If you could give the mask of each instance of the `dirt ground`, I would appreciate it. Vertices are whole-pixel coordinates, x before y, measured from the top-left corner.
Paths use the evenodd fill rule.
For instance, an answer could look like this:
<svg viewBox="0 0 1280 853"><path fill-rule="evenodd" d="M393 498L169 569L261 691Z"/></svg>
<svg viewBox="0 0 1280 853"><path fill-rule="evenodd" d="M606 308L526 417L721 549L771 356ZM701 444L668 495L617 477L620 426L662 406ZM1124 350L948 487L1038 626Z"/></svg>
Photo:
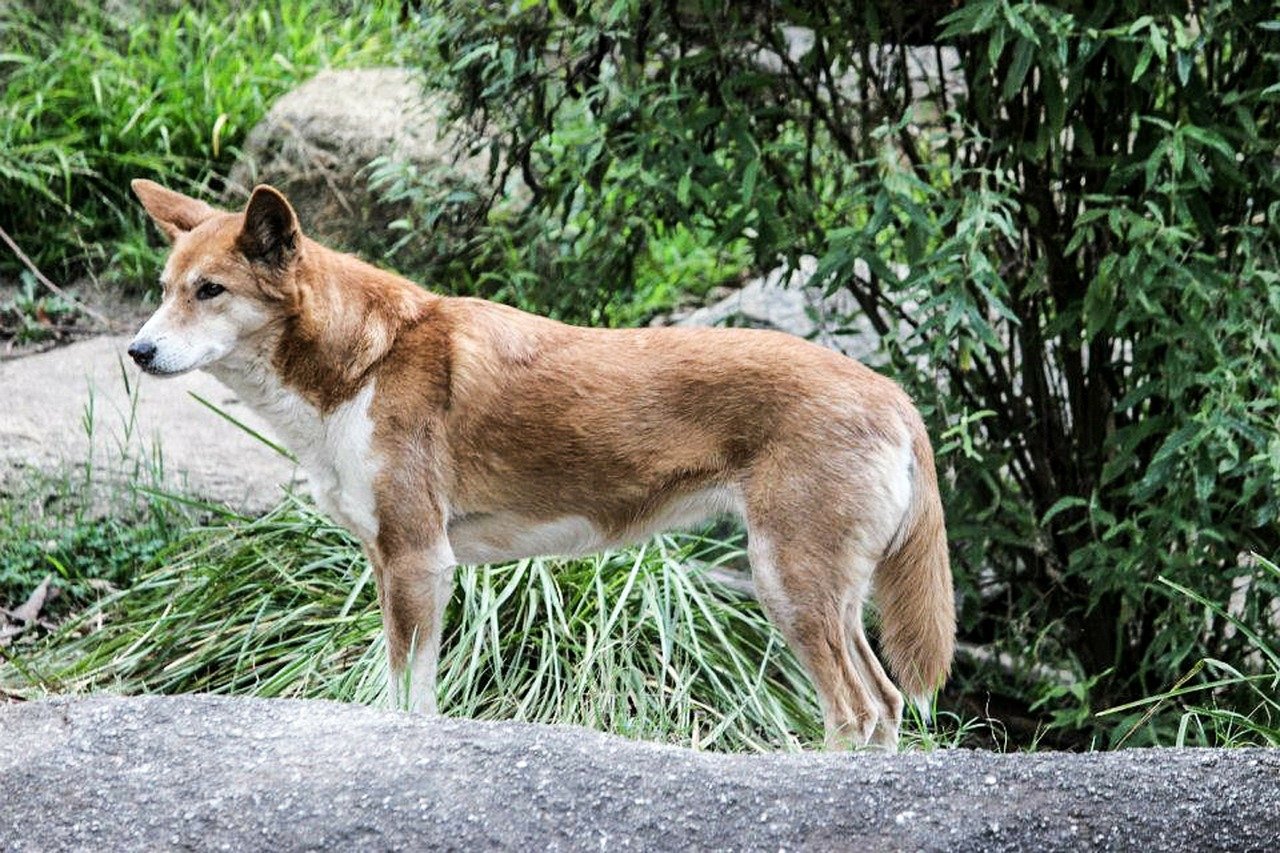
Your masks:
<svg viewBox="0 0 1280 853"><path fill-rule="evenodd" d="M252 429L270 434L265 425L216 380L200 372L163 380L143 375L126 355L130 334L97 336L28 356L0 361L0 399L5 401L0 417L0 488L15 489L31 470L50 472L81 467L90 459L98 474L145 482L163 467L162 485L226 503L245 512L268 510L280 497L282 484L297 483L300 473L283 457L200 402L196 395Z"/></svg>

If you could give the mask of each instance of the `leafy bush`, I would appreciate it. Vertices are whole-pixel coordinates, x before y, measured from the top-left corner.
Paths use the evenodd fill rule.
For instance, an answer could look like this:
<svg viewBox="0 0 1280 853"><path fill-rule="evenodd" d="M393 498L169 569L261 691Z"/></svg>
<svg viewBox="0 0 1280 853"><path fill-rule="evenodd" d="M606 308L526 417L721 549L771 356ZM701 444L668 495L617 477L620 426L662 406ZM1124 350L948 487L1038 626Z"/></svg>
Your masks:
<svg viewBox="0 0 1280 853"><path fill-rule="evenodd" d="M195 193L207 192L209 176L229 169L242 139L276 98L327 64L357 65L393 61L399 3L382 2L343 6L290 0L280 3L241 3L230 0L188 5L146 0L130 15L108 11L114 4L69 0L36 3L21 0L0 4L0 225L49 273L69 278L107 264L109 277L149 285L158 271L158 255L147 247L146 224L127 188L132 177L152 177ZM17 273L17 261L0 251L0 275Z"/></svg>
<svg viewBox="0 0 1280 853"><path fill-rule="evenodd" d="M1277 279L1280 28L1272 4L1259 2L1042 4L987 0L920 4L909 17L898 4L841 2L765 4L603 2L462 3L437 0L422 15L423 62L435 88L453 98L453 115L495 151L495 184L519 177L532 193L513 242L571 230L578 252L554 254L559 299L600 309L601 281L631 291L637 258L656 228L683 226L710 235L710 245L747 245L758 268L814 253L820 283L850 292L880 334L896 375L913 390L940 437L966 640L1012 655L1019 684L1002 670L971 668L952 701L985 704L984 689L1078 743L1106 734L1091 712L1165 689L1200 655L1243 660L1246 641L1216 614L1168 604L1159 575L1225 602L1235 580L1254 572L1241 553L1280 553L1280 284Z"/></svg>
<svg viewBox="0 0 1280 853"><path fill-rule="evenodd" d="M611 226L601 226L600 211L568 209L558 216L529 216L519 211L521 193L503 191L510 179L494 175L495 187L483 199L472 187L460 186L450 164L428 172L381 158L371 168L370 185L385 201L404 205L410 213L391 225L399 239L375 238L386 246L384 260L438 291L489 298L567 321L614 326L636 325L687 301L699 302L718 285L741 278L749 263L744 240L721 245L714 230L694 222L668 225L660 221L621 220L613 213L606 214ZM618 194L630 198L630 190Z"/></svg>

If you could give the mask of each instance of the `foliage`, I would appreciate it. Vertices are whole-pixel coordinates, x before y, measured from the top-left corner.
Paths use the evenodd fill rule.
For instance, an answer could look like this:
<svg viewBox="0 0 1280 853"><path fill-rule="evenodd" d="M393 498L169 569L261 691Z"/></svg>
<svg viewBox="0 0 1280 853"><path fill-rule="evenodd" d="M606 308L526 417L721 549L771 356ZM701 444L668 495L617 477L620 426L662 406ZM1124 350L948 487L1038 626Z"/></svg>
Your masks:
<svg viewBox="0 0 1280 853"><path fill-rule="evenodd" d="M605 228L592 218L600 212L571 211L560 217L526 216L517 211L521 192L503 190L510 180L495 175L493 192L481 193L475 186L460 182L451 163L423 173L414 166L380 158L371 165L370 186L384 201L403 205L409 213L390 227L399 237L386 248L385 260L437 290L492 299L568 321L614 326L638 325L659 313L692 301L700 303L716 286L740 278L749 264L744 240L720 245L714 232L699 224L635 220Z"/></svg>
<svg viewBox="0 0 1280 853"><path fill-rule="evenodd" d="M758 607L715 580L709 570L735 553L697 539L661 540L648 547L574 561L529 560L509 565L461 569L449 612L440 687L442 709L459 716L577 723L632 736L687 743L720 750L778 748L820 742L821 734L813 691L793 657L785 650ZM380 621L369 566L347 535L302 504L288 502L264 518L249 520L226 514L176 536L148 560L130 588L105 596L47 641L0 665L0 689L12 692L112 689L130 692L205 692L379 701L384 685Z"/></svg>
<svg viewBox="0 0 1280 853"><path fill-rule="evenodd" d="M1208 599L1197 592L1161 577L1162 584L1175 594L1177 603L1189 604L1229 625L1228 631L1242 635L1251 647L1245 660L1235 663L1202 657L1169 689L1152 697L1104 712L1108 714L1143 711L1121 738L1121 743L1148 724L1172 700L1182 706L1173 740L1176 746L1280 746L1280 646L1275 639L1275 626L1280 613L1280 566L1263 558L1256 558L1257 573L1241 578L1230 601L1224 605ZM1159 727L1153 727L1152 739L1159 741Z"/></svg>
<svg viewBox="0 0 1280 853"><path fill-rule="evenodd" d="M0 498L0 604L3 608L17 607L45 574L53 574L61 596L55 612L77 608L96 596L96 590L104 586L123 586L132 582L138 565L151 559L170 539L172 519L166 514L149 514L144 507L113 502L110 512L81 502L72 483L61 481L24 489L21 498ZM34 493L44 493L40 500L31 500Z"/></svg>
<svg viewBox="0 0 1280 853"><path fill-rule="evenodd" d="M494 164L487 195L375 165L373 179L384 192L414 201L415 214L396 226L410 238L465 210L477 227L430 279L436 286L497 297L568 319L628 325L743 273L815 254L824 286L848 290L882 335L886 358L929 415L945 478L967 649L945 703L968 743L985 736L974 714L1000 716L1013 742L1096 743L1276 743L1276 624L1280 579L1264 555L1280 555L1280 284L1275 279L1280 28L1272 4L925 2L908 7L877 3L434 2L411 31L430 78ZM400 4L143 3L141 14L122 20L83 0L0 4L0 224L55 274L73 275L109 262L118 278L152 280L158 259L126 184L141 173L206 192L269 101L323 65L386 62L401 51ZM348 539L296 504L255 521L137 491L104 507L65 483L48 503L0 495L0 602L17 602L50 570L68 593L54 607L84 611L51 639L0 654L0 690L34 694L44 689L207 690L371 700L379 686L377 623L368 577ZM587 723L638 736L731 749L813 742L816 715L808 685L754 608L706 572L678 573L674 564L728 556L697 539L681 539L583 561L537 561L460 571L440 687L448 713ZM29 290L13 300L20 318L62 309Z"/></svg>
<svg viewBox="0 0 1280 853"><path fill-rule="evenodd" d="M0 303L0 340L10 340L18 344L38 342L53 338L70 330L79 317L76 306L56 295L44 295L36 289L36 278L24 269L21 279L21 286L13 296Z"/></svg>
<svg viewBox="0 0 1280 853"><path fill-rule="evenodd" d="M189 5L147 0L131 15L88 0L19 1L0 4L0 225L52 275L70 277L107 265L110 278L148 285L158 272L158 254L147 246L147 225L127 189L130 178L149 177L172 183L196 194L217 191L216 175L234 163L240 142L273 100L324 66L392 62L400 4L387 2L359 4L352 8L293 0L274 3L221 1ZM16 262L0 251L0 274L17 271Z"/></svg>
<svg viewBox="0 0 1280 853"><path fill-rule="evenodd" d="M1251 569L1239 553L1280 553L1280 344L1277 269L1280 31L1273 4L1260 2L1043 4L969 0L941 20L928 3L910 18L891 4L842 2L761 4L604 2L437 3L423 11L421 52L431 81L494 156L494 186L519 178L531 196L511 233L528 237L572 223L576 253L556 256L561 299L598 307L600 281L629 290L645 240L659 227L688 226L724 246L747 244L758 268L816 254L820 283L849 291L880 333L895 370L948 441L941 461L963 603L963 637L1012 654L1020 670L1048 660L1081 689L1035 678L1020 686L970 682L961 691L1002 693L1087 740L1103 730L1091 711L1158 691L1196 655L1243 660L1247 641L1216 613L1170 607L1156 579L1163 576L1221 602Z"/></svg>

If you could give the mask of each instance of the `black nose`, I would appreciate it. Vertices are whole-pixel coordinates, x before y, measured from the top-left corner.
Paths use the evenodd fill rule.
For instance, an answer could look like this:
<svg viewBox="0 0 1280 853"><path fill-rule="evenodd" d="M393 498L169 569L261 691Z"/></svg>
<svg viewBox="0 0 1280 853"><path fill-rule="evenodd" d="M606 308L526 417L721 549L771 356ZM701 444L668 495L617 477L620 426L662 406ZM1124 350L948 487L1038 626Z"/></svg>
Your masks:
<svg viewBox="0 0 1280 853"><path fill-rule="evenodd" d="M154 359L156 352L156 347L153 343L147 342L134 342L128 349L128 353L139 366L144 367L148 366Z"/></svg>

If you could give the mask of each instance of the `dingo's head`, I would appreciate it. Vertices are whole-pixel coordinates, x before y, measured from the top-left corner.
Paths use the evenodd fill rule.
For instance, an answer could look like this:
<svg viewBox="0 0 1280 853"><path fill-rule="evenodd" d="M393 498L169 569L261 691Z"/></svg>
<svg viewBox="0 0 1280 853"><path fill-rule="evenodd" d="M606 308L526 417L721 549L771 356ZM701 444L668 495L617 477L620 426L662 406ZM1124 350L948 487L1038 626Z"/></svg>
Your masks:
<svg viewBox="0 0 1280 853"><path fill-rule="evenodd" d="M174 245L161 277L163 292L162 304L137 333L127 352L148 374L171 376L207 366L226 356L242 341L269 326L287 308L303 243L296 215L285 197L271 186L256 187L244 213L228 213L147 180L133 180L131 187L153 220Z"/></svg>

